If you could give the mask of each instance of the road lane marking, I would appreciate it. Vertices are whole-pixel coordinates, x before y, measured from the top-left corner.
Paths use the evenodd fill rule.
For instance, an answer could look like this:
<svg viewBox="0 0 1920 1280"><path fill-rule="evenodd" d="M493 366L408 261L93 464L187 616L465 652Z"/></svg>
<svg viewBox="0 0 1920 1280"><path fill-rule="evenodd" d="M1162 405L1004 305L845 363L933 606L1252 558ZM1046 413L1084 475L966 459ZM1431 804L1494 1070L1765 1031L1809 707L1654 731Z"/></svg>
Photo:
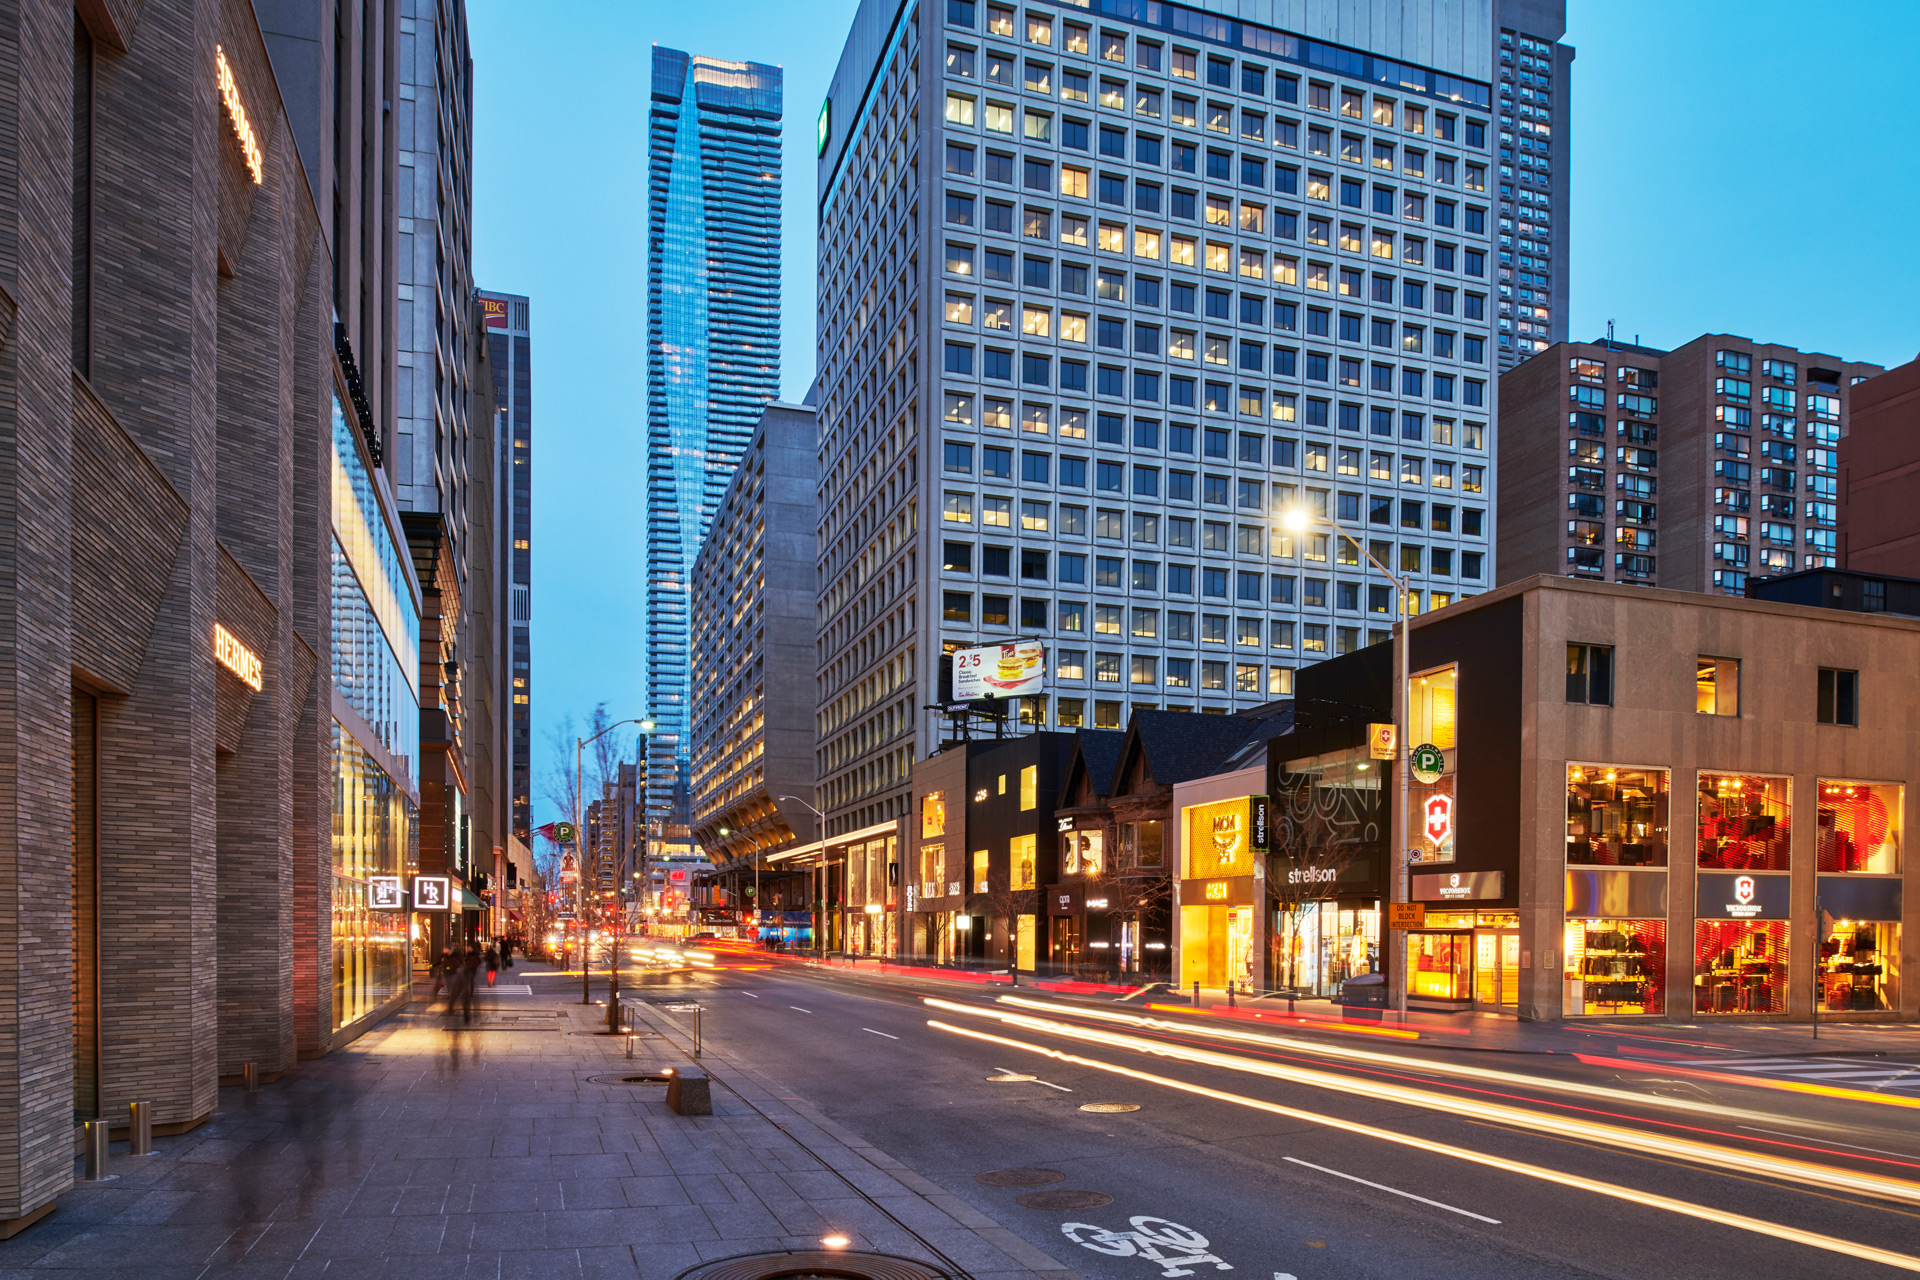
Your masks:
<svg viewBox="0 0 1920 1280"><path fill-rule="evenodd" d="M752 998L760 998L753 992L743 991L739 993Z"/></svg>
<svg viewBox="0 0 1920 1280"><path fill-rule="evenodd" d="M1502 1225L1499 1220L1412 1193L1293 1157L1289 1156L1282 1158L1289 1162L1398 1196L1493 1225Z"/></svg>
<svg viewBox="0 0 1920 1280"><path fill-rule="evenodd" d="M1425 1151L1646 1207L1665 1211L1920 1274L1920 1257L1909 1255L1620 1185L1335 1117L1220 1090L930 1019L927 1025L966 1038L1023 1050L1059 1061L1141 1081L1402 1146Z"/></svg>
<svg viewBox="0 0 1920 1280"><path fill-rule="evenodd" d="M1131 1218L1132 1231L1118 1232L1087 1223L1063 1223L1061 1229L1066 1238L1092 1251L1113 1257L1137 1256L1161 1267L1162 1280L1191 1276L1196 1266L1211 1262L1217 1270L1232 1270L1231 1265L1209 1252L1208 1238L1189 1227L1156 1217L1142 1215Z"/></svg>
<svg viewBox="0 0 1920 1280"><path fill-rule="evenodd" d="M811 1014L812 1010L805 1009L798 1006L789 1006L789 1008L798 1011Z"/></svg>
<svg viewBox="0 0 1920 1280"><path fill-rule="evenodd" d="M893 1035L875 1030L871 1028L861 1028L865 1031L892 1040L900 1040L899 1036Z"/></svg>
<svg viewBox="0 0 1920 1280"><path fill-rule="evenodd" d="M1910 1153L1904 1153L1846 1143L1804 1135L1743 1125L1738 1127L1745 1130L1789 1138L1804 1142L1814 1142L1829 1146L1841 1147L1909 1160L1917 1158Z"/></svg>
<svg viewBox="0 0 1920 1280"><path fill-rule="evenodd" d="M1033 1082L1061 1091L1070 1092L1075 1091L1070 1088L1042 1080L1037 1079Z"/></svg>

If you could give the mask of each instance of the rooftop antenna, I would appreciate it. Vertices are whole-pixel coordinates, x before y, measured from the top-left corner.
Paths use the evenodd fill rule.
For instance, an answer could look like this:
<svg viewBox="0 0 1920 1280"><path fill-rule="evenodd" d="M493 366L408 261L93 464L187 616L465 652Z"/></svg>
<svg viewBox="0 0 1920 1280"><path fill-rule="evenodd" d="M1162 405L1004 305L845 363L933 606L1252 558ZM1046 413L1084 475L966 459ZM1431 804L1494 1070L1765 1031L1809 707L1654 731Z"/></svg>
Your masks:
<svg viewBox="0 0 1920 1280"><path fill-rule="evenodd" d="M1607 337L1610 344L1614 339L1614 321L1609 318L1608 323Z"/></svg>

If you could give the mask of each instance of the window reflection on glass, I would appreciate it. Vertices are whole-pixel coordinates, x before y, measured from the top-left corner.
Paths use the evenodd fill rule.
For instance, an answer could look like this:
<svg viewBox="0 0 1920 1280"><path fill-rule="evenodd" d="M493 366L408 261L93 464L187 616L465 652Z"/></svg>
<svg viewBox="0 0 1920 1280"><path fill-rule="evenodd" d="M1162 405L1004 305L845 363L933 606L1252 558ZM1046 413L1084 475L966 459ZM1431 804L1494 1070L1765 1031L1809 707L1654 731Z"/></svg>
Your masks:
<svg viewBox="0 0 1920 1280"><path fill-rule="evenodd" d="M1573 764L1568 767L1567 857L1569 864L1615 866L1667 866L1669 792L1667 771L1618 768L1612 766Z"/></svg>
<svg viewBox="0 0 1920 1280"><path fill-rule="evenodd" d="M1790 813L1789 778L1703 773L1699 777L1698 816L1698 865L1704 869L1785 871L1789 869Z"/></svg>
<svg viewBox="0 0 1920 1280"><path fill-rule="evenodd" d="M1816 825L1816 869L1822 873L1898 874L1900 870L1903 802L1901 785L1820 779Z"/></svg>

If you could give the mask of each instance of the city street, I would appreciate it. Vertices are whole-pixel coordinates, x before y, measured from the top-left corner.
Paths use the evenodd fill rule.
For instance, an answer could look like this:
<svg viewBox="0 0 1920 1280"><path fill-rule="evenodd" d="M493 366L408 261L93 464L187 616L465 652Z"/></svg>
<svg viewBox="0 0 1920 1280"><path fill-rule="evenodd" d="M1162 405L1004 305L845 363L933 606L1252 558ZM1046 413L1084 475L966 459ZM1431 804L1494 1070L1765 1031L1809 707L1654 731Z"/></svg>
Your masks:
<svg viewBox="0 0 1920 1280"><path fill-rule="evenodd" d="M1127 1012L966 982L783 967L715 975L702 999L708 1060L752 1064L853 1131L1085 1275L1122 1279L1231 1271L1304 1277L1415 1276L1860 1276L1920 1269L1919 1095L1889 1087L1870 1099L1829 1096L1864 1075L1894 1081L1920 1059L1920 1036L1906 1028L1846 1032L1851 1053L1888 1053L1869 1062L1805 1058L1824 1079L1839 1066L1843 1081L1813 1086L1791 1074L1798 1060L1717 1049L1715 1033L1628 1026L1564 1032L1556 1054L1482 1048L1478 1035L1424 1033L1418 1041L1174 1013ZM1024 1207L1018 1197L1031 1192L1091 1192L1075 1208ZM994 1186L993 1171L1023 1169L1036 1185ZM1775 1074L1742 1082L1733 1067L1747 1059ZM1116 1035L1151 1043L1153 1056L1121 1045ZM1090 1113L1083 1107L1115 1102L1138 1110ZM1229 1033L1273 1037L1257 1044L1216 1038ZM1203 1063L1163 1055L1216 1054Z"/></svg>

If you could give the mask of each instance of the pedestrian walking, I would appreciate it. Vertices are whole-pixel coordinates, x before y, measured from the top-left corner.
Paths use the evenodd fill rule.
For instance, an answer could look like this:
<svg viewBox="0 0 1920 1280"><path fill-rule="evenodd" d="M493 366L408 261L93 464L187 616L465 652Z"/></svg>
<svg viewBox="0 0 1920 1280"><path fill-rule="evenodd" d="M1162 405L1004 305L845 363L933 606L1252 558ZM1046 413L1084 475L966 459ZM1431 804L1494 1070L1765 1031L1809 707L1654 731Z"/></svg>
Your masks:
<svg viewBox="0 0 1920 1280"><path fill-rule="evenodd" d="M467 942L467 956L461 960L461 1021L474 1021L474 988L480 984L480 944L476 942Z"/></svg>
<svg viewBox="0 0 1920 1280"><path fill-rule="evenodd" d="M500 966L499 952L495 946L490 944L485 952L484 964L488 986L492 988L495 984L498 970Z"/></svg>
<svg viewBox="0 0 1920 1280"><path fill-rule="evenodd" d="M430 966L430 973L433 983L429 998L429 1003L438 997L443 988L450 989L451 973L453 966L453 954L451 946L443 946L439 955Z"/></svg>
<svg viewBox="0 0 1920 1280"><path fill-rule="evenodd" d="M447 960L447 1001L446 1012L450 1023L453 1019L457 1009L463 1002L466 1006L468 1022L471 1018L472 988L472 975L463 962L464 957L454 955L450 950Z"/></svg>
<svg viewBox="0 0 1920 1280"><path fill-rule="evenodd" d="M511 969L512 965L513 940L509 937L501 939L500 948L501 969Z"/></svg>

